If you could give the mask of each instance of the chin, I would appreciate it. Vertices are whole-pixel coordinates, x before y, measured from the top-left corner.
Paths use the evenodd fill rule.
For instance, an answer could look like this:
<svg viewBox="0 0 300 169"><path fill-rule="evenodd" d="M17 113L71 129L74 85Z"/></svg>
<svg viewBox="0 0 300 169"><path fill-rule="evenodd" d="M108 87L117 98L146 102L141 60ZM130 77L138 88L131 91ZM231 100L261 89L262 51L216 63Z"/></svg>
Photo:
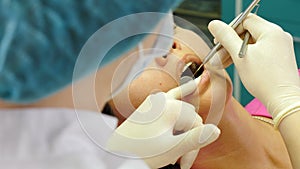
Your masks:
<svg viewBox="0 0 300 169"><path fill-rule="evenodd" d="M200 82L198 86L198 90L183 100L194 105L198 114L202 117L204 121L208 115L209 112L211 108L212 102L212 92L213 88L211 82L210 84L210 79L208 75L205 80L205 82ZM224 89L225 95L224 106L226 106L231 99L232 97L232 83L229 76L225 70L224 71L224 78L227 78L224 80L226 80L224 84L226 88Z"/></svg>

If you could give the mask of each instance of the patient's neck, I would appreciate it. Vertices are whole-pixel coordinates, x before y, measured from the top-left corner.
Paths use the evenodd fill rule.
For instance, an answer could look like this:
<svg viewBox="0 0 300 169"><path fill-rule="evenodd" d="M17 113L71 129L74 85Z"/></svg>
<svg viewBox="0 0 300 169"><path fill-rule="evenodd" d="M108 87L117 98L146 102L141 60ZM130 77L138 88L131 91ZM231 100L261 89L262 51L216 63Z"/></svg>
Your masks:
<svg viewBox="0 0 300 169"><path fill-rule="evenodd" d="M202 149L200 153L204 154L199 156L203 156L203 160L201 157L201 161L205 161L209 159L208 157L216 158L216 155L221 157L223 156L227 156L229 151L233 156L241 150L240 148L243 147L243 144L250 143L250 139L244 137L246 133L251 130L251 123L247 121L253 120L246 110L233 98L227 103L223 116L218 126L221 130L221 134L218 140L210 145Z"/></svg>
<svg viewBox="0 0 300 169"><path fill-rule="evenodd" d="M249 168L259 168L263 165L272 168L270 165L272 165L270 161L266 160L265 155L269 153L268 150L273 148L266 139L262 137L270 133L264 132L265 127L270 127L268 126L261 126L266 124L263 124L253 119L240 103L238 103L233 97L228 102L225 109L223 116L218 126L221 130L221 134L217 141L201 149L193 168L195 169L200 168L211 169L220 168L218 169L227 168L236 169L245 168L246 165ZM272 136L277 134L271 133Z"/></svg>

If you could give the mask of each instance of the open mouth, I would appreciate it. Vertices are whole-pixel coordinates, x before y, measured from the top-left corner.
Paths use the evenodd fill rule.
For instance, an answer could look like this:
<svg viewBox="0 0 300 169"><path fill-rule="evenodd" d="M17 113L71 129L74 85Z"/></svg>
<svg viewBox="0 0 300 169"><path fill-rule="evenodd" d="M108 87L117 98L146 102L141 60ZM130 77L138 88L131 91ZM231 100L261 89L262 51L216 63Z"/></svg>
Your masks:
<svg viewBox="0 0 300 169"><path fill-rule="evenodd" d="M190 62L186 64L185 68L184 68L182 73L181 78L185 77L189 77L193 79L197 78L198 77L203 73L205 69L204 70L204 66L202 66L198 71L198 69L200 66L201 65L194 62Z"/></svg>

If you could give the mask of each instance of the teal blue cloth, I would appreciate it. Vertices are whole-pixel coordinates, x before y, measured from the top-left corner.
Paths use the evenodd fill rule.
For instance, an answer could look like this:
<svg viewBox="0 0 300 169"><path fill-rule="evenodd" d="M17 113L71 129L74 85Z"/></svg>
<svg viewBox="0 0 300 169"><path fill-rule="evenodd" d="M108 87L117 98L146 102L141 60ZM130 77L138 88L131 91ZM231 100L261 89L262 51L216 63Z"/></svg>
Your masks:
<svg viewBox="0 0 300 169"><path fill-rule="evenodd" d="M13 0L8 1L2 0L0 6L0 98L10 102L21 103L25 104L33 102L50 95L68 85L72 82L72 75L75 63L80 51L84 44L93 33L103 26L112 21L126 15L142 12L161 12L165 13L178 6L182 0L163 0L159 1L147 0L87 0L83 1L69 0L29 0L25 1ZM138 43L145 36L141 35L126 39L113 48L102 61L100 67L109 63L119 57ZM150 30L157 24L160 18L152 18L148 21L142 21L137 18L136 25L146 27ZM118 36L118 31L131 28L125 28L121 26L115 27L108 32L109 36ZM85 71L83 75L89 72L88 65ZM100 44L107 40L103 38Z"/></svg>

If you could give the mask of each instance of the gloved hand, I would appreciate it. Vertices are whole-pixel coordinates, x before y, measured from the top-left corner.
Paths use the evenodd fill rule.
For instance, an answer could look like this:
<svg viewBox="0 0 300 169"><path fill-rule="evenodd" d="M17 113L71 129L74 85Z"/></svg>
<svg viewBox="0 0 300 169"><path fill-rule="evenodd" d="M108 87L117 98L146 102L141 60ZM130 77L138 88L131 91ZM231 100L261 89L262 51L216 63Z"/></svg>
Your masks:
<svg viewBox="0 0 300 169"><path fill-rule="evenodd" d="M290 34L284 31L278 26L263 19L258 16L251 14L245 20L242 25L243 28L249 31L255 43L248 45L246 56L243 58L239 58L238 54L243 41L236 32L231 27L220 21L212 21L209 25L209 29L214 36L230 54L237 70L244 85L251 94L262 101L272 115L276 126L278 125L283 118L299 109L300 105L300 86L297 68L293 46L293 40Z"/></svg>
<svg viewBox="0 0 300 169"><path fill-rule="evenodd" d="M115 130L108 142L108 149L111 151L131 154L144 159L147 164L152 168L157 168L165 166L169 164L174 164L181 157L180 165L183 169L191 167L197 155L200 148L205 146L217 139L221 131L214 125L210 124L203 124L200 116L195 112L195 108L191 104L178 100L177 100L194 92L196 88L196 85L194 81L189 82L166 93L162 92L148 96L145 100L131 116Z"/></svg>

